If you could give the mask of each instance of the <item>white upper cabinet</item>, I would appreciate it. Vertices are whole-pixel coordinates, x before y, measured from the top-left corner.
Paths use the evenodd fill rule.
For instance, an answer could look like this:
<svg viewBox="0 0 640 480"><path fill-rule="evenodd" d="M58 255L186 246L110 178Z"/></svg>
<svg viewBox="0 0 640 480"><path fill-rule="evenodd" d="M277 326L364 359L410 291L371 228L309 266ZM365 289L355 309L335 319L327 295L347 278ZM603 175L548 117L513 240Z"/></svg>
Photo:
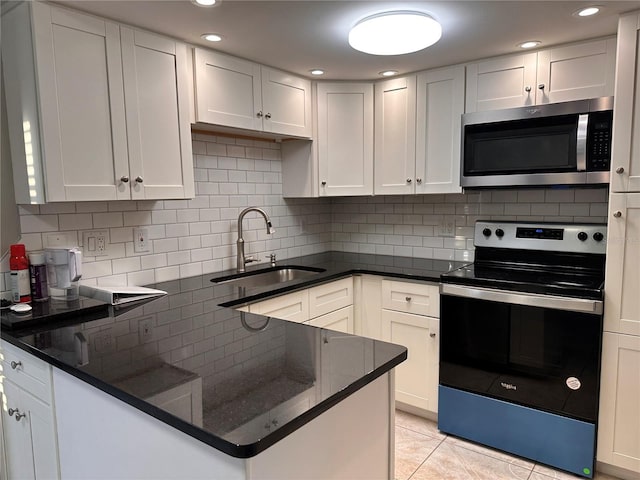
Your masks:
<svg viewBox="0 0 640 480"><path fill-rule="evenodd" d="M613 192L640 192L640 157L637 152L640 147L640 75L637 71L637 65L640 58L640 52L638 45L640 38L640 13L635 12L621 17L619 22L618 35L618 45L616 65L616 92L614 100L614 107L612 155L611 188Z"/></svg>
<svg viewBox="0 0 640 480"><path fill-rule="evenodd" d="M238 58L212 51L195 48L195 70L196 121L199 122L257 131L263 131L286 136L311 137L311 88L308 80Z"/></svg>
<svg viewBox="0 0 640 480"><path fill-rule="evenodd" d="M411 76L383 81L375 84L375 151L374 162L375 194L411 194L415 192L416 148L416 76Z"/></svg>
<svg viewBox="0 0 640 480"><path fill-rule="evenodd" d="M12 152L17 152L13 146L25 141L18 126L31 129L29 134L40 130L39 138L29 135L35 152L41 144L41 164L46 194L36 201L29 192L34 189L30 178L16 180L16 197L20 203L156 198L188 198L194 196L190 129L188 115L187 89L183 85L187 80L186 47L170 40L125 28L100 18L38 2L26 2L15 9L20 29L33 30L29 45L21 44L3 48L3 63L6 77L16 76L6 83L6 95L24 106L27 96L37 95L38 102L33 101L29 120L22 109L8 106ZM19 87L30 83L28 68L14 69L22 55L32 47L34 53L33 92ZM30 163L26 150L22 155L12 155L14 164Z"/></svg>
<svg viewBox="0 0 640 480"><path fill-rule="evenodd" d="M373 108L373 83L320 83L317 88L318 106L318 150L319 192L320 196L330 196L369 195L373 193L373 133L374 129Z"/></svg>
<svg viewBox="0 0 640 480"><path fill-rule="evenodd" d="M604 39L528 53L485 60L467 65L466 112L482 111L575 100L613 95L614 87L615 57L615 39Z"/></svg>
<svg viewBox="0 0 640 480"><path fill-rule="evenodd" d="M195 195L190 125L188 119L189 108L187 94L186 78L187 47L170 39L123 27L121 29L126 119L129 156L129 171L132 199L190 198Z"/></svg>
<svg viewBox="0 0 640 480"><path fill-rule="evenodd" d="M415 193L457 193L462 191L460 184L460 155L461 117L464 112L464 83L465 78L464 67L458 66L420 73L417 78L417 105L416 168Z"/></svg>

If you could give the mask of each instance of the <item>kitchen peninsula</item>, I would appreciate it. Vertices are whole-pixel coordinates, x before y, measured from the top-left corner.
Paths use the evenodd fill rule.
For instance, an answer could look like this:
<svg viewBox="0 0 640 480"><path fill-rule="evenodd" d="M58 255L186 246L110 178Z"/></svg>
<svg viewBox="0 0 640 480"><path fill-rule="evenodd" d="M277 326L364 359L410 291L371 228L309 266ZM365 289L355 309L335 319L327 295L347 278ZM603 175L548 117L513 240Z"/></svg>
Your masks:
<svg viewBox="0 0 640 480"><path fill-rule="evenodd" d="M394 367L406 359L407 349L385 342L231 309L277 294L294 291L357 274L373 274L405 279L434 281L453 265L449 262L333 252L287 260L287 265L311 266L323 271L314 276L269 287L247 288L211 283L212 274L153 285L169 294L143 305L112 311L102 318L81 323L45 324L18 330L3 329L4 370L8 378L33 375L29 361L52 367L49 405L55 405L53 445L57 444L60 478L311 478L391 478L393 474L393 443ZM24 366L12 367L13 355L26 359ZM178 341L184 341L184 348L175 349ZM356 446L367 442L366 452Z"/></svg>

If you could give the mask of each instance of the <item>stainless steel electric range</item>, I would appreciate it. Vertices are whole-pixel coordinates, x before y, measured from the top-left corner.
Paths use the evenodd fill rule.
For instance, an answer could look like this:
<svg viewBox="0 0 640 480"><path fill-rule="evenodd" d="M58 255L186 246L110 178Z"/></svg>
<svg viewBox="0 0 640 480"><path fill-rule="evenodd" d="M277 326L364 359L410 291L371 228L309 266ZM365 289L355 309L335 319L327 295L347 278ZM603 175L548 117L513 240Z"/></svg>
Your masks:
<svg viewBox="0 0 640 480"><path fill-rule="evenodd" d="M607 233L605 225L498 222L478 221L475 227L475 262L441 276L441 313L439 403L438 427L443 431L591 478L594 471L602 331L604 270Z"/></svg>

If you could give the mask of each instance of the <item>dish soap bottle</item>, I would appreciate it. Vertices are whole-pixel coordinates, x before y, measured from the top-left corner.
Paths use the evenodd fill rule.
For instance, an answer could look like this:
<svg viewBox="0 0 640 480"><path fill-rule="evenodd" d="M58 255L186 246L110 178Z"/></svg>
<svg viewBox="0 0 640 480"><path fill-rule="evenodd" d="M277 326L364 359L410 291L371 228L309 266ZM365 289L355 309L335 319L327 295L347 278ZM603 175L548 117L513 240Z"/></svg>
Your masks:
<svg viewBox="0 0 640 480"><path fill-rule="evenodd" d="M29 263L26 254L25 246L22 244L15 244L10 246L10 272L12 299L14 303L31 302L30 289L30 282Z"/></svg>

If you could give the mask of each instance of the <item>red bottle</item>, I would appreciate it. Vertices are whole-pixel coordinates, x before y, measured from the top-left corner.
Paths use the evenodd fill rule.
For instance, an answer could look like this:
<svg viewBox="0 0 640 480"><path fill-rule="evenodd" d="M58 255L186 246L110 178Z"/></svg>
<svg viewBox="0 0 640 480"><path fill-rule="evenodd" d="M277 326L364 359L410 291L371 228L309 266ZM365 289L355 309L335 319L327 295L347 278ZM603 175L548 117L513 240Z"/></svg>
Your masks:
<svg viewBox="0 0 640 480"><path fill-rule="evenodd" d="M29 263L26 254L25 246L22 244L15 244L10 246L10 271L11 283L12 299L14 303L27 302L31 302L30 287Z"/></svg>

